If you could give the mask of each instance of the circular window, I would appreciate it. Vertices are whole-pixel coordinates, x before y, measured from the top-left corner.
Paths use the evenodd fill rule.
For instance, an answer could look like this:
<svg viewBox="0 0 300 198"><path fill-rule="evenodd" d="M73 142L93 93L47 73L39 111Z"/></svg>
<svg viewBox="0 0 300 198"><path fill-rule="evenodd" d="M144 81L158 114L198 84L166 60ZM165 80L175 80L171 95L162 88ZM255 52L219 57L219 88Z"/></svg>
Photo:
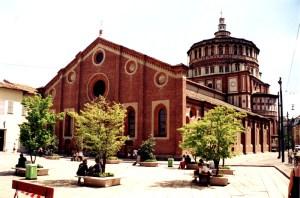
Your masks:
<svg viewBox="0 0 300 198"><path fill-rule="evenodd" d="M97 53L95 57L95 63L98 64L99 64L103 61L104 55L102 51L101 51Z"/></svg>
<svg viewBox="0 0 300 198"><path fill-rule="evenodd" d="M167 82L167 75L164 73L157 73L155 76L155 81L156 85L162 87L160 86L164 86Z"/></svg>
<svg viewBox="0 0 300 198"><path fill-rule="evenodd" d="M52 88L49 92L50 95L54 98L56 93L56 89L54 88Z"/></svg>
<svg viewBox="0 0 300 198"><path fill-rule="evenodd" d="M67 77L68 82L71 83L75 81L76 77L76 73L73 71L69 73Z"/></svg>
<svg viewBox="0 0 300 198"><path fill-rule="evenodd" d="M93 63L96 65L100 65L104 62L105 58L105 51L102 49L100 48L94 52L93 57Z"/></svg>
<svg viewBox="0 0 300 198"><path fill-rule="evenodd" d="M160 74L162 75L159 75L158 80L158 84L162 85L163 84L166 82L166 76L164 74Z"/></svg>
<svg viewBox="0 0 300 198"><path fill-rule="evenodd" d="M129 61L125 64L125 71L126 73L131 75L135 73L137 69L137 63L134 61L131 60Z"/></svg>
<svg viewBox="0 0 300 198"><path fill-rule="evenodd" d="M131 73L135 71L136 65L133 63L131 63L128 68L128 71Z"/></svg>
<svg viewBox="0 0 300 198"><path fill-rule="evenodd" d="M233 80L230 85L232 86L230 87L235 87L236 84Z"/></svg>
<svg viewBox="0 0 300 198"><path fill-rule="evenodd" d="M106 88L105 86L105 82L102 80L97 81L94 85L93 89L93 93L95 97L99 97L100 95L103 96L105 92Z"/></svg>

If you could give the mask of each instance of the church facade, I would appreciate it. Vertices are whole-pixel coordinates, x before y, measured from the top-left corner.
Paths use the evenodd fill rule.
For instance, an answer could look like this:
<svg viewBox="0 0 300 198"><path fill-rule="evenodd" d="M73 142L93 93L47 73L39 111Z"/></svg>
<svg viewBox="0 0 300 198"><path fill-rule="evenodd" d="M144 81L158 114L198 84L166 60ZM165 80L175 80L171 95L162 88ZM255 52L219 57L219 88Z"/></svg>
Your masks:
<svg viewBox="0 0 300 198"><path fill-rule="evenodd" d="M276 144L276 95L269 94L269 85L261 81L259 75L259 68L257 57L259 50L251 41L231 37L224 22L224 18L220 18L219 30L215 33L215 38L204 40L194 44L188 51L189 65L180 64L176 65L171 65L144 54L112 42L100 37L96 38L87 48L77 54L73 60L65 67L60 70L55 77L40 90L44 96L51 95L53 99L53 108L55 112L80 111L84 104L91 101L100 95L110 100L123 104L127 110L127 116L124 122L125 128L124 135L130 136L122 152L129 153L134 149L138 148L141 143L150 136L153 136L156 142L156 155L163 156L179 156L183 153L179 146L181 139L181 134L176 130L186 123L204 116L207 111L217 105L224 105L247 113L247 117L243 121L245 132L239 135L236 143L232 149L239 153L261 152L270 151L272 143ZM66 115L64 119L56 125L56 133L59 139L59 148L61 152L70 153L77 145L73 145L74 123L73 119Z"/></svg>

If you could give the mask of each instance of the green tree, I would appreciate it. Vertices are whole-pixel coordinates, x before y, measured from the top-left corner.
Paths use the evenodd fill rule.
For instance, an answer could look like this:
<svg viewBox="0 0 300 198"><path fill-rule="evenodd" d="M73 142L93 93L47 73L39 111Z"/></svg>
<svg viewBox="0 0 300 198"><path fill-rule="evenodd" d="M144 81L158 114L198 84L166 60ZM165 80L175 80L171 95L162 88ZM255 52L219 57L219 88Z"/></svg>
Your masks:
<svg viewBox="0 0 300 198"><path fill-rule="evenodd" d="M57 139L54 133L54 127L57 120L63 118L62 114L57 114L53 113L50 109L52 106L52 98L49 96L43 99L41 95L33 95L35 96L26 97L22 100L22 104L27 112L26 118L27 122L22 123L20 126L20 140L23 146L26 148L30 155L31 163L35 163L36 159L37 150L41 147L41 148L45 148L49 146L55 147L57 142L56 139Z"/></svg>
<svg viewBox="0 0 300 198"><path fill-rule="evenodd" d="M120 104L107 102L104 97L100 97L95 101L85 104L83 110L81 110L79 114L75 112L70 112L69 115L75 118L76 131L74 135L77 142L84 148L88 150L96 152L100 156L102 157L103 163L101 164L102 172L105 173L106 160L109 156L113 156L124 144L128 137L122 135L124 128L124 122L126 111L124 107Z"/></svg>
<svg viewBox="0 0 300 198"><path fill-rule="evenodd" d="M237 134L244 130L241 119L245 117L245 114L223 106L218 106L213 109L207 112L203 119L196 121L190 123L185 125L181 128L179 130L182 134L183 141L181 143L181 147L184 149L191 149L196 155L204 158L208 160L213 160L215 164L217 170L215 175L218 175L220 159L225 158L231 157L232 153L231 149L232 145L236 142Z"/></svg>

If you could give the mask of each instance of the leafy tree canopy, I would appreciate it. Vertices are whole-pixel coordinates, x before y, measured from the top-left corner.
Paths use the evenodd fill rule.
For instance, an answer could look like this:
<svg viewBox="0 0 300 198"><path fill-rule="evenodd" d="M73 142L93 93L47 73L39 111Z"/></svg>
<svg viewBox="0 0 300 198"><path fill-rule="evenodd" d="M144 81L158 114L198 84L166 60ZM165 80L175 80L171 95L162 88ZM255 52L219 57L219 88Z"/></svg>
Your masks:
<svg viewBox="0 0 300 198"><path fill-rule="evenodd" d="M181 128L179 130L182 134L183 141L181 143L181 147L184 149L189 149L193 151L196 155L204 158L208 160L214 160L217 170L221 158L226 159L224 158L231 157L231 149L232 145L236 142L237 133L242 132L244 129L240 119L245 118L245 114L223 106L218 106L213 109L207 112L203 119L195 121L185 125Z"/></svg>
<svg viewBox="0 0 300 198"><path fill-rule="evenodd" d="M42 98L41 95L33 95L35 96L26 97L22 100L22 104L25 109L27 114L26 116L27 122L22 123L20 126L20 140L22 144L28 151L30 155L31 161L33 163L35 163L36 155L37 150L41 147L41 148L45 148L50 145L54 146L57 143L55 134L54 133L54 127L57 119L61 119L63 114L57 114L53 113L50 109L52 106L52 99L49 95L47 98Z"/></svg>
<svg viewBox="0 0 300 198"><path fill-rule="evenodd" d="M102 167L102 171L105 172L105 168L106 160L109 156L114 156L121 147L127 139L127 137L122 135L124 130L124 120L126 115L126 111L124 107L120 104L107 102L104 97L99 97L98 100L85 104L83 110L80 111L80 114L73 112L68 114L75 118L76 130L74 135L76 140L77 144L82 146L82 148L92 151L97 152L99 156L101 156L103 160Z"/></svg>

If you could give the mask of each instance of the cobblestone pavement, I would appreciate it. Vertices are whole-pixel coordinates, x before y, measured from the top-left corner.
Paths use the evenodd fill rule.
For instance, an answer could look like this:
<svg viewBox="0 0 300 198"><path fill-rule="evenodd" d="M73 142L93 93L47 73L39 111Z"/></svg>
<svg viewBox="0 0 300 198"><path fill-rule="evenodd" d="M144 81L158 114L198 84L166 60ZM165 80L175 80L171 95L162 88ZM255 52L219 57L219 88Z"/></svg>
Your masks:
<svg viewBox="0 0 300 198"><path fill-rule="evenodd" d="M204 187L196 185L192 181L193 170L181 170L177 169L179 162L175 162L172 168L168 167L166 162L160 162L159 166L154 168L150 167L132 166L131 162L124 162L120 164L107 164L107 171L115 173L115 175L122 177L121 181L121 185L107 188L97 188L77 186L75 175L79 162L71 162L69 158L62 158L58 160L48 160L44 158L38 158L37 163L41 164L50 169L49 176L39 176L36 181L30 181L54 187L55 198L66 198L99 197L106 198L123 197L127 198L146 197L164 198L187 197L191 198L198 197L208 197L212 198L217 197L223 198L230 197L254 197L258 198L271 197L286 197L287 193L288 179L284 174L289 173L292 166L281 162L277 157L277 153L263 153L259 154L251 154L238 156L225 161L226 164L237 165L241 166L231 166L235 173L233 176L228 176L230 184L225 187L215 186ZM18 154L0 152L0 198L12 198L15 192L11 187L12 179L24 179L24 177L14 177L12 168L18 160ZM94 164L93 160L88 160L89 165ZM276 169L270 166L278 166Z"/></svg>

